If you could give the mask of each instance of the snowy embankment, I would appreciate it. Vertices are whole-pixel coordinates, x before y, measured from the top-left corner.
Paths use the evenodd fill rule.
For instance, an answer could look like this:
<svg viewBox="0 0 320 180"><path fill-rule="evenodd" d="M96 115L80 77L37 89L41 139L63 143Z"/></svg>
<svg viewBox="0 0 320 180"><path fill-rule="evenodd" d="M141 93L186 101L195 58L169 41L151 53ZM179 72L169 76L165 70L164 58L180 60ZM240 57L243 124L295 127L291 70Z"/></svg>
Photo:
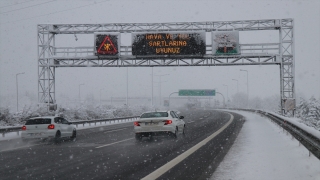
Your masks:
<svg viewBox="0 0 320 180"><path fill-rule="evenodd" d="M316 130L315 128L305 125L307 124L301 123L301 119L297 118L290 118L282 116L272 112L267 112L270 114L274 115L287 121L291 123L305 131L309 133L310 134L311 134L319 139L320 139L320 131Z"/></svg>
<svg viewBox="0 0 320 180"><path fill-rule="evenodd" d="M277 180L320 180L320 160L311 155L309 158L309 151L296 140L289 135L280 127L273 123L267 118L255 113L239 111L230 111L243 115L246 120L241 131L238 136L235 142L224 159L211 178L211 180L224 180L228 179L237 180L268 180L272 179Z"/></svg>

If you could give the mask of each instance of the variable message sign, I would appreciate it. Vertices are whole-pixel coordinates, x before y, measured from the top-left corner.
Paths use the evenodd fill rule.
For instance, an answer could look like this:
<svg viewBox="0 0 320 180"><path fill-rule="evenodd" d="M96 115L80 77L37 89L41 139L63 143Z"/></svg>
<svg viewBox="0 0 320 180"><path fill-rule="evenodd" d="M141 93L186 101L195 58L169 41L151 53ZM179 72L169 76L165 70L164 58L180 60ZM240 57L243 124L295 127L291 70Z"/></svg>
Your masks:
<svg viewBox="0 0 320 180"><path fill-rule="evenodd" d="M206 52L206 42L205 31L199 31L195 32L185 31L187 32L181 31L183 32L166 32L144 33L132 33L132 55L167 55L171 56L180 55L198 55L203 56Z"/></svg>
<svg viewBox="0 0 320 180"><path fill-rule="evenodd" d="M185 89L183 90L179 90L179 96L215 96L215 90L209 90L211 89L207 90L209 89L202 90L198 89L194 90Z"/></svg>
<svg viewBox="0 0 320 180"><path fill-rule="evenodd" d="M112 56L116 56L119 55L120 43L120 33L97 33L99 34L94 34L95 38L95 55L104 55L108 56L108 55Z"/></svg>
<svg viewBox="0 0 320 180"><path fill-rule="evenodd" d="M239 47L239 31L213 31L212 34L212 51L214 55L227 55L240 54Z"/></svg>

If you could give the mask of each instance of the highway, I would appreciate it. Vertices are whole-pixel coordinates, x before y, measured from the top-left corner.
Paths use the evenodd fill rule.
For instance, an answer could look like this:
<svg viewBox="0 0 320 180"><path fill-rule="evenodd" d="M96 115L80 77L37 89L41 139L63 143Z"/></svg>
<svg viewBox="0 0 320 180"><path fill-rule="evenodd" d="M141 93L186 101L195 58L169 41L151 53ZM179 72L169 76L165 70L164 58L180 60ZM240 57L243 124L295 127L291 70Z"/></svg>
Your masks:
<svg viewBox="0 0 320 180"><path fill-rule="evenodd" d="M138 142L134 139L133 126L133 122L80 130L77 131L78 136L76 141L67 140L57 144L50 142L33 141L28 143L24 143L19 139L8 140L0 142L0 180L23 179L137 179L205 179L210 177L225 155L233 143L244 122L243 117L234 113L211 110L193 110L191 111L182 111L181 115L185 116L186 128L186 136L180 134L177 139L170 137L155 137ZM211 135L213 138L204 143L202 142ZM216 136L212 136L215 132ZM198 150L194 148L198 146ZM225 127L223 131L220 130Z"/></svg>

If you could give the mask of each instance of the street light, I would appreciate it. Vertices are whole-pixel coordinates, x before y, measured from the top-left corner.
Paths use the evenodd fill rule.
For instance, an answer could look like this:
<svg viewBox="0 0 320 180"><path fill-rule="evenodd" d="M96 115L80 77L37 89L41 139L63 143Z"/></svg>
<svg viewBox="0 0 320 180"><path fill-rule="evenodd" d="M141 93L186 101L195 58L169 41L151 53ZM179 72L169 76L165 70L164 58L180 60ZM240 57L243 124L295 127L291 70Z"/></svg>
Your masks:
<svg viewBox="0 0 320 180"><path fill-rule="evenodd" d="M220 94L223 98L223 107L226 107L225 103L225 99L222 93L216 92L214 93Z"/></svg>
<svg viewBox="0 0 320 180"><path fill-rule="evenodd" d="M126 90L127 88L126 93L126 104L128 107L128 66L126 69L126 77L127 83Z"/></svg>
<svg viewBox="0 0 320 180"><path fill-rule="evenodd" d="M81 86L85 84L79 84L79 102L81 102L80 89Z"/></svg>
<svg viewBox="0 0 320 180"><path fill-rule="evenodd" d="M151 98L151 107L153 107L153 66L152 68L152 72L151 77L152 75L151 82L152 89Z"/></svg>
<svg viewBox="0 0 320 180"><path fill-rule="evenodd" d="M227 102L229 98L228 95L228 86L224 84L222 85L227 87Z"/></svg>
<svg viewBox="0 0 320 180"><path fill-rule="evenodd" d="M180 92L174 92L170 94L169 97L169 108L170 106L170 98L172 94L178 93Z"/></svg>
<svg viewBox="0 0 320 180"><path fill-rule="evenodd" d="M16 82L17 96L17 113L18 111L18 75L26 73L24 72L22 73L17 73L16 76Z"/></svg>
<svg viewBox="0 0 320 180"><path fill-rule="evenodd" d="M248 72L249 71L245 70L240 69L240 71L245 71L247 74L247 107L249 106L248 102L249 104L249 96L248 83Z"/></svg>
<svg viewBox="0 0 320 180"><path fill-rule="evenodd" d="M160 97L160 107L161 105L161 82L162 84L161 78L162 76L171 75L169 74L163 74L161 75L153 75L155 76L159 76L160 78L159 84L160 82L159 86L160 92L159 90L160 95L159 99ZM165 81L164 81L162 82L167 82Z"/></svg>

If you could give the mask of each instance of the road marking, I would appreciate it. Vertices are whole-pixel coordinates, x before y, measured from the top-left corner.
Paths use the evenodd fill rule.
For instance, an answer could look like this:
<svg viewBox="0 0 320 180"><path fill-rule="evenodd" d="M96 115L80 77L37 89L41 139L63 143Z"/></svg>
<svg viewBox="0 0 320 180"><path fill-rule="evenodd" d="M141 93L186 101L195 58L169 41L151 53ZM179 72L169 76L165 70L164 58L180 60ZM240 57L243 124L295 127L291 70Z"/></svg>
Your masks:
<svg viewBox="0 0 320 180"><path fill-rule="evenodd" d="M103 132L106 133L118 131L120 131L128 128L123 128L121 129L114 130Z"/></svg>
<svg viewBox="0 0 320 180"><path fill-rule="evenodd" d="M145 180L156 179L158 178L165 173L182 161L193 153L197 150L199 149L215 137L219 134L231 124L234 118L232 114L228 113L231 117L230 120L222 127L217 131L197 144L178 156L162 166L156 170L140 180Z"/></svg>
<svg viewBox="0 0 320 180"><path fill-rule="evenodd" d="M196 121L190 121L186 123L192 123Z"/></svg>
<svg viewBox="0 0 320 180"><path fill-rule="evenodd" d="M100 146L99 146L95 148L100 148L108 146L119 143L133 139L135 138L130 138L128 139L124 139L126 140L119 141L112 143Z"/></svg>

